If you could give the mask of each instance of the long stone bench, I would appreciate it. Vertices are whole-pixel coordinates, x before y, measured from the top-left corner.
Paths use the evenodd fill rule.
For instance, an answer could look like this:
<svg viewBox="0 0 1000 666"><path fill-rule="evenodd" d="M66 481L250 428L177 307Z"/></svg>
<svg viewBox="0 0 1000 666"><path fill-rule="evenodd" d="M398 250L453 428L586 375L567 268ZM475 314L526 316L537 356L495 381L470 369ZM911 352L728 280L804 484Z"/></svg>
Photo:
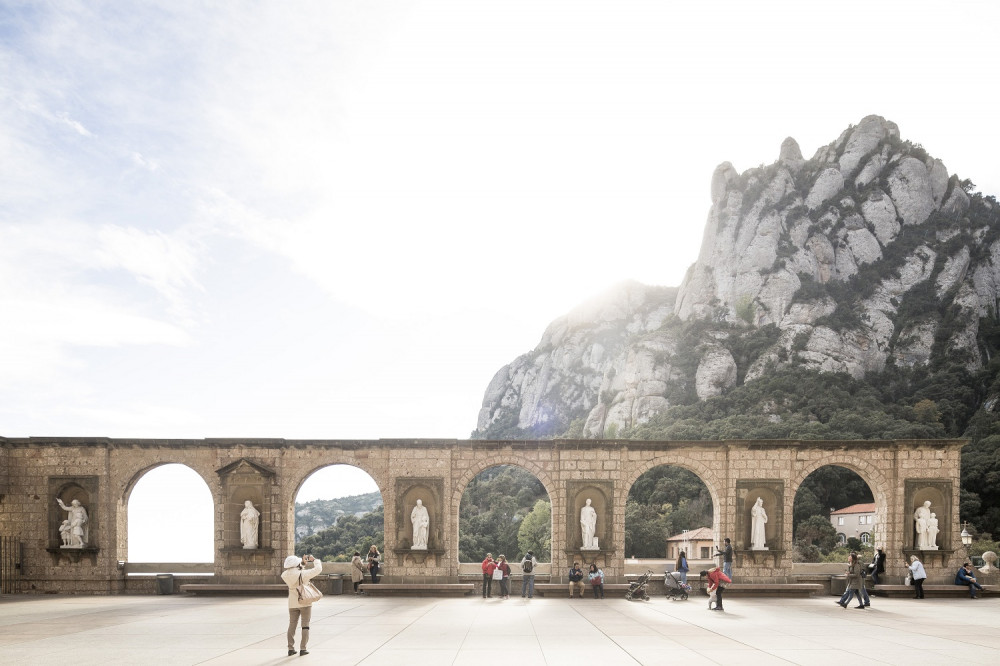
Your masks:
<svg viewBox="0 0 1000 666"><path fill-rule="evenodd" d="M277 584L223 584L219 583L205 584L183 584L179 586L180 593L212 593L261 594L271 594L282 593L287 594L288 590L288 586L283 583Z"/></svg>
<svg viewBox="0 0 1000 666"><path fill-rule="evenodd" d="M969 597L969 591L968 586L949 584L925 584L922 587L925 596L960 596ZM903 584L880 584L868 589L870 594L888 596L913 596L915 587ZM1000 590L1000 586L992 585L985 585L982 593L993 594Z"/></svg>
<svg viewBox="0 0 1000 666"><path fill-rule="evenodd" d="M374 596L386 594L399 595L425 596L460 595L470 595L478 589L474 583L394 583L380 582L378 583L363 583L359 586L359 590L368 595Z"/></svg>
<svg viewBox="0 0 1000 666"><path fill-rule="evenodd" d="M824 585L817 583L733 583L726 585L724 595L743 595L796 597L822 594L825 590ZM699 593L704 594L703 590L698 589Z"/></svg>
<svg viewBox="0 0 1000 666"><path fill-rule="evenodd" d="M564 596L568 598L569 592L568 582L560 583L536 583L534 587L535 593L541 596L545 596L547 592L553 596ZM619 593L624 594L631 586L627 583L604 583L605 595ZM590 585L585 582L584 587L584 596L592 598L593 594ZM512 593L515 591L512 587Z"/></svg>

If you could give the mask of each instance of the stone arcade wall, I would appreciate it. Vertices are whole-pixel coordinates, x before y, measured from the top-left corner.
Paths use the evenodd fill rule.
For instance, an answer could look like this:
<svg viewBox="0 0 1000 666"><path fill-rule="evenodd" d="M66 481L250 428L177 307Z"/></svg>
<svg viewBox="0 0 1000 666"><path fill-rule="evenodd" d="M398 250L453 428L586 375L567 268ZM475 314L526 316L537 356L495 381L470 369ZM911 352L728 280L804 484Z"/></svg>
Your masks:
<svg viewBox="0 0 1000 666"><path fill-rule="evenodd" d="M889 576L903 577L903 557L919 552L931 579L949 580L963 558L958 517L960 451L966 440L645 442L592 440L517 441L405 440L143 440L92 438L0 438L0 535L18 537L23 545L22 589L31 592L121 593L144 588L126 580L119 566L127 551L127 510L129 494L145 472L167 462L187 465L203 478L215 499L215 580L221 582L276 582L282 560L294 547L294 499L303 481L314 471L331 464L350 464L365 470L378 483L385 505L385 561L388 580L456 581L458 574L458 519L460 499L468 483L481 471L498 464L519 465L537 476L549 494L553 513L553 572L562 572L573 559L598 563L612 580L625 575L624 516L628 491L641 474L658 465L679 465L697 474L707 486L715 507L713 526L719 541L729 535L736 551L735 571L743 582L785 582L791 574L792 512L796 490L809 474L826 464L855 470L872 488L881 525L877 540L887 548ZM66 515L54 501L80 499L90 514L90 541L83 550L61 549L58 527ZM914 550L913 510L930 499L940 522L939 551ZM259 549L244 551L239 540L239 515L247 498L261 511ZM410 551L410 510L420 498L431 516L427 551ZM597 510L599 551L582 551L578 512L588 498ZM750 506L761 496L768 514L766 551L750 551Z"/></svg>

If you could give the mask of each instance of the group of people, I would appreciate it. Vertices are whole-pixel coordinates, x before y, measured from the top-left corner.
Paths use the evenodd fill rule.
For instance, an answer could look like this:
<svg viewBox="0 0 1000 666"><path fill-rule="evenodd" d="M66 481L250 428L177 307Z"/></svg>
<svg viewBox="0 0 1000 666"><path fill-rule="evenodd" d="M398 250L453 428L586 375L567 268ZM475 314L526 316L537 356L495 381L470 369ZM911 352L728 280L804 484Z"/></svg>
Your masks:
<svg viewBox="0 0 1000 666"><path fill-rule="evenodd" d="M493 582L498 582L499 592L498 597L502 599L509 599L511 567L505 555L501 554L494 560L492 553L487 553L481 565L483 577L482 592L482 598L493 598ZM534 581L538 563L532 551L528 551L518 565L522 574L521 598L532 598L534 593Z"/></svg>
<svg viewBox="0 0 1000 666"><path fill-rule="evenodd" d="M358 551L354 552L351 562L351 575L354 594L361 594L359 587L363 581L366 571L370 576L371 582L374 584L379 582L379 576L381 555L376 545L372 544L364 560Z"/></svg>
<svg viewBox="0 0 1000 666"><path fill-rule="evenodd" d="M581 599L584 596L585 578L593 590L593 595L595 599L605 599L604 584L604 572L594 563L590 564L588 572L581 569L578 562L574 562L569 571L568 577L569 581L569 597L573 598L575 591Z"/></svg>

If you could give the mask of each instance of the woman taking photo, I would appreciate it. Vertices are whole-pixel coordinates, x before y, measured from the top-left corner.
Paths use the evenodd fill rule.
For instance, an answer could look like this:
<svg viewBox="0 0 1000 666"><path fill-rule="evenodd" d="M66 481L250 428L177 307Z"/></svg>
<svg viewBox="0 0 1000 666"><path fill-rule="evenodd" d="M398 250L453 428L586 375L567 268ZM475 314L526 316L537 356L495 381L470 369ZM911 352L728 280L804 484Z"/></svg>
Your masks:
<svg viewBox="0 0 1000 666"><path fill-rule="evenodd" d="M378 583L378 576L380 560L380 554L376 545L373 544L370 549L367 555L368 570L370 572L372 583Z"/></svg>

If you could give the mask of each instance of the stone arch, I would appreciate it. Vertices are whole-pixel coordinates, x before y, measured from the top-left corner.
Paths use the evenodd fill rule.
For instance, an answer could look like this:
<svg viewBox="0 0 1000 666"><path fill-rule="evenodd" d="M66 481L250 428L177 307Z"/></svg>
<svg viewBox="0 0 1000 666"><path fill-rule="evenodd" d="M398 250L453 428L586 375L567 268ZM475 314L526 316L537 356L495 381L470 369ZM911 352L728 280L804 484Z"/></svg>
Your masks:
<svg viewBox="0 0 1000 666"><path fill-rule="evenodd" d="M325 468L337 465L345 465L361 470L374 480L382 499L384 509L383 544L388 547L386 536L389 531L390 511L387 496L388 492L386 487L369 466L349 457L342 459L337 459L319 464L313 464L304 471L299 470L295 471L294 482L287 484L287 497L283 498L286 516L287 533L286 538L288 543L294 546L295 542L295 505L296 499L305 482L314 474Z"/></svg>
<svg viewBox="0 0 1000 666"><path fill-rule="evenodd" d="M713 505L712 530L715 535L721 534L724 505L722 501L724 481L720 479L708 464L702 461L674 451L663 453L642 461L633 468L620 490L617 506L616 524L620 526L617 531L616 538L624 551L625 535L625 505L631 489L641 476L650 470L662 466L676 466L695 474L707 488Z"/></svg>
<svg viewBox="0 0 1000 666"><path fill-rule="evenodd" d="M459 561L459 540L460 506L463 495L470 482L482 472L493 467L504 465L518 467L531 473L542 485L548 495L552 510L552 540L551 549L553 562L556 558L557 541L561 544L561 536L558 532L556 518L557 505L561 504L562 497L557 492L556 487L545 467L535 461L519 457L513 454L500 453L476 458L453 483L450 519L452 528L448 532L448 546L454 554L455 561Z"/></svg>
<svg viewBox="0 0 1000 666"><path fill-rule="evenodd" d="M879 467L857 455L842 451L832 452L812 460L798 468L797 472L789 481L789 491L786 501L785 511L788 516L793 516L795 499L800 488L808 476L822 467L831 466L842 467L858 474L871 490L874 499L876 515L881 517L883 531L890 528L889 497L890 488L888 480ZM788 520L784 528L783 543L788 545L789 551L793 542L793 520ZM890 535L884 534L879 541L884 544Z"/></svg>
<svg viewBox="0 0 1000 666"><path fill-rule="evenodd" d="M181 561L173 558L170 551L179 543L207 546L207 559L187 559L186 562L213 562L217 559L214 545L218 506L215 493L202 474L191 465L167 460L150 465L132 475L124 486L121 497L123 524L119 532L121 547L128 555L127 561L150 562L176 562ZM142 506L134 506L135 492L143 482L154 483L149 477L156 471L169 466L182 467L196 485L200 482L200 487L184 486L187 490L183 494L174 492L173 478L169 489L161 489L155 515L158 535L166 531L170 538L153 537L148 530L141 530L143 518L149 518L150 513L141 514ZM148 538L153 538L158 559L136 559L136 543L132 542L134 535L129 526L142 533L146 532ZM168 503L167 510L162 512L160 502ZM196 504L185 505L185 500L195 500ZM207 523L201 521L207 517Z"/></svg>

